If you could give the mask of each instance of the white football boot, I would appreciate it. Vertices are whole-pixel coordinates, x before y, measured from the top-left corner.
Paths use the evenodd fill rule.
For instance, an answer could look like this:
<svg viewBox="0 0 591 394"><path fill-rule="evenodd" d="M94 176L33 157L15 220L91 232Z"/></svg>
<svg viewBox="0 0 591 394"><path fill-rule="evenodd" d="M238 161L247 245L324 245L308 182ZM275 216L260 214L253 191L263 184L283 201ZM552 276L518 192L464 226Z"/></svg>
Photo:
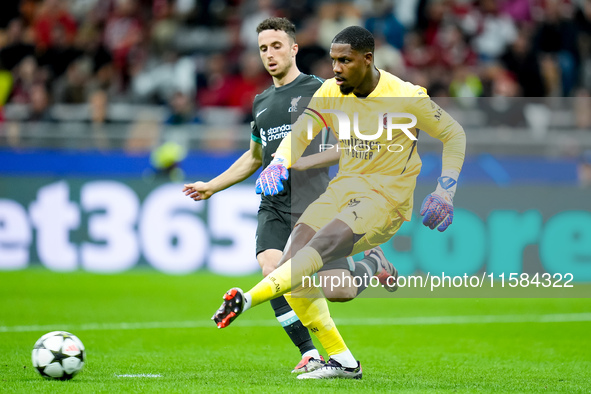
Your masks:
<svg viewBox="0 0 591 394"><path fill-rule="evenodd" d="M330 379L334 378L355 379L362 379L362 369L358 360L357 363L357 367L353 368L343 367L340 363L335 360L331 359L323 365L323 366L312 372L305 373L298 376L298 379Z"/></svg>

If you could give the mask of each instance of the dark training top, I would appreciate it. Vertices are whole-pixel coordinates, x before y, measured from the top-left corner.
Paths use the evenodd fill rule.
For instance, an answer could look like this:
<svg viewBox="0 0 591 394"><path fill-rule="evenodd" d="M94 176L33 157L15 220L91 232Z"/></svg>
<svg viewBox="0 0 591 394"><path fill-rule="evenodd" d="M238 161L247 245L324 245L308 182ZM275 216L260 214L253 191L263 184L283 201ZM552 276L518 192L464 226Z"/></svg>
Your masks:
<svg viewBox="0 0 591 394"><path fill-rule="evenodd" d="M323 82L320 78L302 73L293 82L277 88L273 85L255 97L253 105L252 139L256 142L262 144L263 158L263 168L266 168L273 159L272 155L277 149L284 137L290 132L292 124L303 111L307 105L310 99ZM302 213L309 204L315 200L325 191L329 181L328 167L303 171L289 171L289 179L283 182L284 190L275 196L262 196L261 206L297 214ZM319 153L323 133L319 133L306 149L303 156Z"/></svg>

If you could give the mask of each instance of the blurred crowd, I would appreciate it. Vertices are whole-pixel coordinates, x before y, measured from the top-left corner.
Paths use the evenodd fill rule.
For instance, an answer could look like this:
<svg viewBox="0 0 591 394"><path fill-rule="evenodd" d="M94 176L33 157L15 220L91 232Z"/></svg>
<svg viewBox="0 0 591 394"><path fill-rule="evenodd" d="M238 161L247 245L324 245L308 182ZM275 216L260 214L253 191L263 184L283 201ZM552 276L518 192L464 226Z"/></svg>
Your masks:
<svg viewBox="0 0 591 394"><path fill-rule="evenodd" d="M0 104L23 104L29 107L28 120L51 121L50 105L57 103L102 106L107 102L166 105L171 109L167 121L174 124L207 121L196 116L201 109L225 107L232 110L240 121L248 121L253 96L268 87L272 81L263 68L258 54L256 25L269 16L284 16L296 23L299 48L297 62L302 71L326 78L333 76L328 51L334 34L351 25L361 25L372 31L376 40L375 65L412 82L426 87L431 96L470 97L512 96L517 97L544 97L555 96L588 97L591 89L591 0L322 0L13 0L0 2Z"/></svg>

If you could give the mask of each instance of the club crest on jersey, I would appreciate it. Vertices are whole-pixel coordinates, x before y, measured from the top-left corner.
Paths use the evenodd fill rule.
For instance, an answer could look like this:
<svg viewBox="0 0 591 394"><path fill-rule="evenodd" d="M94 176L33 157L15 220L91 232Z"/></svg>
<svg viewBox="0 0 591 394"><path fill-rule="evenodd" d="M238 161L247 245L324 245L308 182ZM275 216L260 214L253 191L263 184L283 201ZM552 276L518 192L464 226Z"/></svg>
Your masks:
<svg viewBox="0 0 591 394"><path fill-rule="evenodd" d="M290 99L292 100L291 101L291 105L288 111L289 112L297 112L297 107L298 103L301 99L301 96Z"/></svg>
<svg viewBox="0 0 591 394"><path fill-rule="evenodd" d="M355 199L351 199L348 203L348 207L353 207L359 204L361 202L358 199L354 198Z"/></svg>

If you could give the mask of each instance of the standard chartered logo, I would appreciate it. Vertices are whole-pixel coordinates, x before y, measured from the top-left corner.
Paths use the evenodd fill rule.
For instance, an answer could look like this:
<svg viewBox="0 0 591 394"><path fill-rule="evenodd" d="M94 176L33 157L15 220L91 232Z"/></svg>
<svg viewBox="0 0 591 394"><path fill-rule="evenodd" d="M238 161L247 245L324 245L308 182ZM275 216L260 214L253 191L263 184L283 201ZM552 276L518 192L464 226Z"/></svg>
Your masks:
<svg viewBox="0 0 591 394"><path fill-rule="evenodd" d="M262 128L260 129L260 133L263 146L266 146L268 141L269 142L277 140L281 140L286 137L291 130L291 124L284 124L278 127L270 128L266 131Z"/></svg>

